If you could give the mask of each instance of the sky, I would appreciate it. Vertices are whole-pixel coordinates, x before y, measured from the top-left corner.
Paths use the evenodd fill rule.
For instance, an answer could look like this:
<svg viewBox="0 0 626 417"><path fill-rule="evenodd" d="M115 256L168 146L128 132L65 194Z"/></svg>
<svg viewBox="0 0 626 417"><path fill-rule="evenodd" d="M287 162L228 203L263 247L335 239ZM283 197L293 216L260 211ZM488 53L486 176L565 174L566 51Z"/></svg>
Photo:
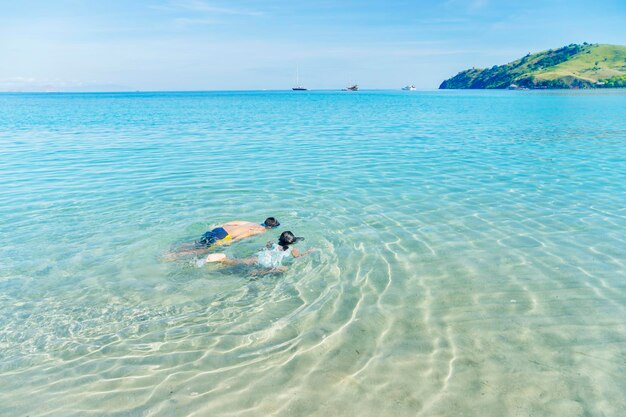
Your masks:
<svg viewBox="0 0 626 417"><path fill-rule="evenodd" d="M297 70L302 85L314 89L337 89L356 82L364 89L395 89L411 83L421 89L434 89L445 79L465 69L507 63L528 53L581 42L626 44L626 0L444 0L440 1L404 0L370 1L222 0L0 0L0 91L145 91L290 89L294 84Z"/></svg>

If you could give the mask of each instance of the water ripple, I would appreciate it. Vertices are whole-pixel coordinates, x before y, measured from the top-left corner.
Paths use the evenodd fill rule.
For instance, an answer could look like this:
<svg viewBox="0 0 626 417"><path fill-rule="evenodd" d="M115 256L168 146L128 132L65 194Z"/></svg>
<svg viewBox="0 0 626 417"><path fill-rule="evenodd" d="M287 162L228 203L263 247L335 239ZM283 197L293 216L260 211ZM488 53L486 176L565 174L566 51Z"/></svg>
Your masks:
<svg viewBox="0 0 626 417"><path fill-rule="evenodd" d="M443 92L407 94L388 92L290 94L282 92L0 95L0 286L0 414L40 416L321 416L325 415L472 416L534 415L617 416L625 408L626 334L626 191L625 126L623 92ZM199 265L194 258L165 264L160 255L179 243L195 239L211 226L236 217L260 221L273 214L285 227L220 250L234 257L250 256L285 229L307 238L301 247L317 247L321 251L291 263L285 273L258 277L245 268Z"/></svg>

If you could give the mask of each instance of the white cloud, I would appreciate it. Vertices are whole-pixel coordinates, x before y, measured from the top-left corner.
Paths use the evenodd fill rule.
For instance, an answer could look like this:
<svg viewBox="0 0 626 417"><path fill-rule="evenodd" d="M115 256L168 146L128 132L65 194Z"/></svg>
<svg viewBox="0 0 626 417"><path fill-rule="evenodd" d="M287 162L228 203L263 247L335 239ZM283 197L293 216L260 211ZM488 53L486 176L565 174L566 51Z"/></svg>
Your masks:
<svg viewBox="0 0 626 417"><path fill-rule="evenodd" d="M182 12L186 11L191 12L199 12L208 15L229 15L252 16L261 16L266 13L253 9L237 8L217 6L217 5L200 0L171 0L167 5L152 6L153 9L171 12Z"/></svg>
<svg viewBox="0 0 626 417"><path fill-rule="evenodd" d="M448 7L456 9L460 8L464 8L469 11L474 11L478 10L483 9L489 5L489 0L449 0L445 3Z"/></svg>
<svg viewBox="0 0 626 417"><path fill-rule="evenodd" d="M0 91L5 92L61 92L65 91L69 92L76 91L127 91L132 89L130 87L109 82L100 82L96 80L92 80L85 82L77 80L61 79L39 79L32 77L17 76L11 77L0 78Z"/></svg>
<svg viewBox="0 0 626 417"><path fill-rule="evenodd" d="M173 21L175 26L181 28L195 26L211 25L220 23L220 21L216 19L212 18L175 18Z"/></svg>
<svg viewBox="0 0 626 417"><path fill-rule="evenodd" d="M37 78L32 77L16 76L14 77L10 77L0 78L0 91L19 91L36 89L41 87L44 83L38 82Z"/></svg>
<svg viewBox="0 0 626 417"><path fill-rule="evenodd" d="M472 9L478 9L486 7L488 4L488 0L472 0L470 3L469 7Z"/></svg>

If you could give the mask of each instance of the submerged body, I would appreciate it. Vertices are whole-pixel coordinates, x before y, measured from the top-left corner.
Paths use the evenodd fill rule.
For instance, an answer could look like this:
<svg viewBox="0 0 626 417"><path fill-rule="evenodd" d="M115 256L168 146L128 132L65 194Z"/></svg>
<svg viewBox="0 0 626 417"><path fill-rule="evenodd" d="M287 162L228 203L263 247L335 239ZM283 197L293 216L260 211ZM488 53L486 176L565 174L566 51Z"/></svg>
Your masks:
<svg viewBox="0 0 626 417"><path fill-rule="evenodd" d="M264 233L267 229L267 227L260 224L247 221L233 221L224 224L209 231L204 234L197 243L200 246L209 247L211 246L227 244L234 241Z"/></svg>
<svg viewBox="0 0 626 417"><path fill-rule="evenodd" d="M237 220L228 222L214 228L204 233L199 240L181 245L178 249L165 255L164 260L172 260L189 255L201 255L209 251L210 247L226 245L239 240L264 233L268 230L279 226L281 224L273 217L269 217L261 224L249 221Z"/></svg>
<svg viewBox="0 0 626 417"><path fill-rule="evenodd" d="M287 269L282 264L283 260L289 257L295 258L306 255L316 250L314 248L301 253L298 249L291 246L299 240L303 239L294 236L289 230L281 234L278 243L270 244L263 250L259 251L253 256L247 258L239 259L228 258L225 254L219 253L213 254L209 254L206 259L206 263L218 262L229 265L257 265L269 271L283 271Z"/></svg>
<svg viewBox="0 0 626 417"><path fill-rule="evenodd" d="M296 257L301 256L298 250L294 248L288 247L284 249L280 246L274 243L270 248L260 251L256 255L256 264L262 267L267 268L279 268L282 264L283 260L291 256Z"/></svg>

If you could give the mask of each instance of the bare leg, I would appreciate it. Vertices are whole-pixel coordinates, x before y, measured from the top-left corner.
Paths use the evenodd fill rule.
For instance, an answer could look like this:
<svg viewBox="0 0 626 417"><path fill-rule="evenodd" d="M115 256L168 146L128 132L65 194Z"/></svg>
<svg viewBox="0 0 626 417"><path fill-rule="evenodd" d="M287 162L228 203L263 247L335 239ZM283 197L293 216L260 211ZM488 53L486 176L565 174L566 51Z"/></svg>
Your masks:
<svg viewBox="0 0 626 417"><path fill-rule="evenodd" d="M192 244L184 244L181 249L165 253L161 258L165 261L173 261L179 258L184 257L190 255L197 255L195 256L203 255L207 253L211 250L211 247L194 247L195 244L191 243Z"/></svg>
<svg viewBox="0 0 626 417"><path fill-rule="evenodd" d="M207 256L206 261L208 263L215 262L219 262L228 265L241 265L243 264L247 265L251 265L256 263L257 259L256 257L252 257L240 259L235 259L226 257L226 255L219 253L215 254L211 254Z"/></svg>
<svg viewBox="0 0 626 417"><path fill-rule="evenodd" d="M257 259L256 257L251 257L247 258L239 259L226 258L220 262L229 265L241 265L243 264L248 265L252 265L256 263Z"/></svg>

